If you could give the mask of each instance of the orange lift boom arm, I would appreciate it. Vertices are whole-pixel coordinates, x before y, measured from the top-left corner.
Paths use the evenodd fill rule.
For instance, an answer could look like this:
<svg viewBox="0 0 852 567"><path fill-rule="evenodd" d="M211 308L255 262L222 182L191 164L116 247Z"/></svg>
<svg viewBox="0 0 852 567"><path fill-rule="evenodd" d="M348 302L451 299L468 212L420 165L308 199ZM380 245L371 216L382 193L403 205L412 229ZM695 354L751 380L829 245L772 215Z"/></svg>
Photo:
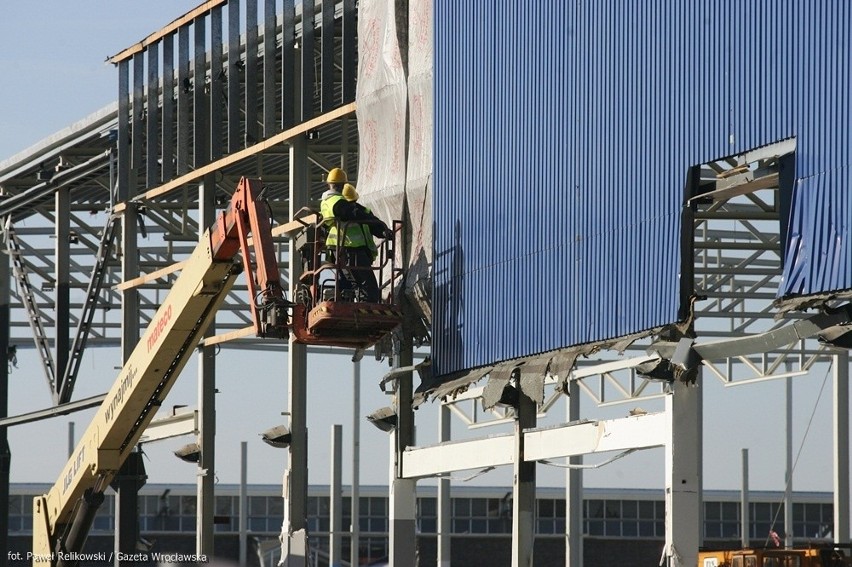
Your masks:
<svg viewBox="0 0 852 567"><path fill-rule="evenodd" d="M122 369L105 400L80 440L56 483L47 494L35 498L33 509L33 563L54 566L76 565L76 556L82 549L105 490L142 435L220 307L240 271L246 271L255 328L259 336L288 337L288 303L284 296L274 252L271 232L259 181L242 178L228 209L220 214L214 226L207 231ZM256 271L252 270L252 249L247 242L250 234L253 240ZM235 256L242 252L242 264L235 262Z"/></svg>

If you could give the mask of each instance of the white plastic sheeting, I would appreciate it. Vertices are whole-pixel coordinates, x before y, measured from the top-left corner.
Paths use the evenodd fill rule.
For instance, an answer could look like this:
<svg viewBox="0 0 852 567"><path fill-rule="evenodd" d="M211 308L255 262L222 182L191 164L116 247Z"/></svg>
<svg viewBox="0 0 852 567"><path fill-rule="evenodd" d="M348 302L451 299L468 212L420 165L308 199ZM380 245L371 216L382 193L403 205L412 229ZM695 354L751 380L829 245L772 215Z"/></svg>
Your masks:
<svg viewBox="0 0 852 567"><path fill-rule="evenodd" d="M408 89L409 119L409 143L406 194L408 213L407 225L411 235L410 259L406 281L408 294L418 307L426 320L431 324L432 255L432 202L431 187L432 183L433 111L433 31L432 0L417 0L410 3L409 18L409 68Z"/></svg>
<svg viewBox="0 0 852 567"><path fill-rule="evenodd" d="M359 5L358 31L359 51L358 82L356 98L360 146L358 190L363 203L386 221L400 219L405 221L406 242L410 247L403 256L409 259L406 280L406 291L427 321L431 320L432 212L430 188L432 172L432 110L433 92L432 0L411 1L408 17L407 49L409 74L407 78L397 32L396 3L392 0L362 0Z"/></svg>

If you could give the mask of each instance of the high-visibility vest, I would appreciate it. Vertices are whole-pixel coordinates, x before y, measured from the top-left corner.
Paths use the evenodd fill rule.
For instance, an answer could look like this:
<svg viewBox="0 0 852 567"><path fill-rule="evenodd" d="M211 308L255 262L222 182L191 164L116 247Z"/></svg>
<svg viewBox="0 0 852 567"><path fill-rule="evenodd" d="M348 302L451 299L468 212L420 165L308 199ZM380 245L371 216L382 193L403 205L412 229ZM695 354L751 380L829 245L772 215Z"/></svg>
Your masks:
<svg viewBox="0 0 852 567"><path fill-rule="evenodd" d="M356 221L346 222L342 245L346 247L367 247L375 254L376 250L376 246L368 227ZM341 195L333 195L321 201L321 213L323 218L323 222L329 229L328 235L326 241L326 246L330 247L334 247L338 246L338 236L337 221L333 212L334 205L344 197Z"/></svg>

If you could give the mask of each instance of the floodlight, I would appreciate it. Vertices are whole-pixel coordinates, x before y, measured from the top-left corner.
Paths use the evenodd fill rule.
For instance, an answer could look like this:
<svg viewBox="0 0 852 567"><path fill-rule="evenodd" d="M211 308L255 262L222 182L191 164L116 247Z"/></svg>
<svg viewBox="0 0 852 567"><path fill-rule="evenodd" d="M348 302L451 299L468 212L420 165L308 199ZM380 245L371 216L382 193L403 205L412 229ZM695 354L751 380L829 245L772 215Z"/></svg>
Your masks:
<svg viewBox="0 0 852 567"><path fill-rule="evenodd" d="M396 428L398 422L395 410L391 407L385 407L377 410L367 416L367 420L379 429L386 432L389 432Z"/></svg>
<svg viewBox="0 0 852 567"><path fill-rule="evenodd" d="M290 445L292 436L288 428L283 425L278 425L261 433L262 440L269 445L276 448L286 448Z"/></svg>
<svg viewBox="0 0 852 567"><path fill-rule="evenodd" d="M196 463L200 462L201 452L200 446L196 443L190 443L173 452L176 456L185 462Z"/></svg>

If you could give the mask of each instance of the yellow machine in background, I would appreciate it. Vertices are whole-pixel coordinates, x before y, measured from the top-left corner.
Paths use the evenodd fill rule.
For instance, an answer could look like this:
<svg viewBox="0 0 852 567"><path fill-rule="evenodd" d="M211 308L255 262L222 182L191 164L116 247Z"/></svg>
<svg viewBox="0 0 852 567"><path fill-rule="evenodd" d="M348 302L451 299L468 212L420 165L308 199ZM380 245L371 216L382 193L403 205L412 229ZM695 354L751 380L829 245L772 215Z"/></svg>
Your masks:
<svg viewBox="0 0 852 567"><path fill-rule="evenodd" d="M834 546L825 546L802 549L754 549L715 551L704 551L699 553L698 567L852 567L852 560L844 550Z"/></svg>

